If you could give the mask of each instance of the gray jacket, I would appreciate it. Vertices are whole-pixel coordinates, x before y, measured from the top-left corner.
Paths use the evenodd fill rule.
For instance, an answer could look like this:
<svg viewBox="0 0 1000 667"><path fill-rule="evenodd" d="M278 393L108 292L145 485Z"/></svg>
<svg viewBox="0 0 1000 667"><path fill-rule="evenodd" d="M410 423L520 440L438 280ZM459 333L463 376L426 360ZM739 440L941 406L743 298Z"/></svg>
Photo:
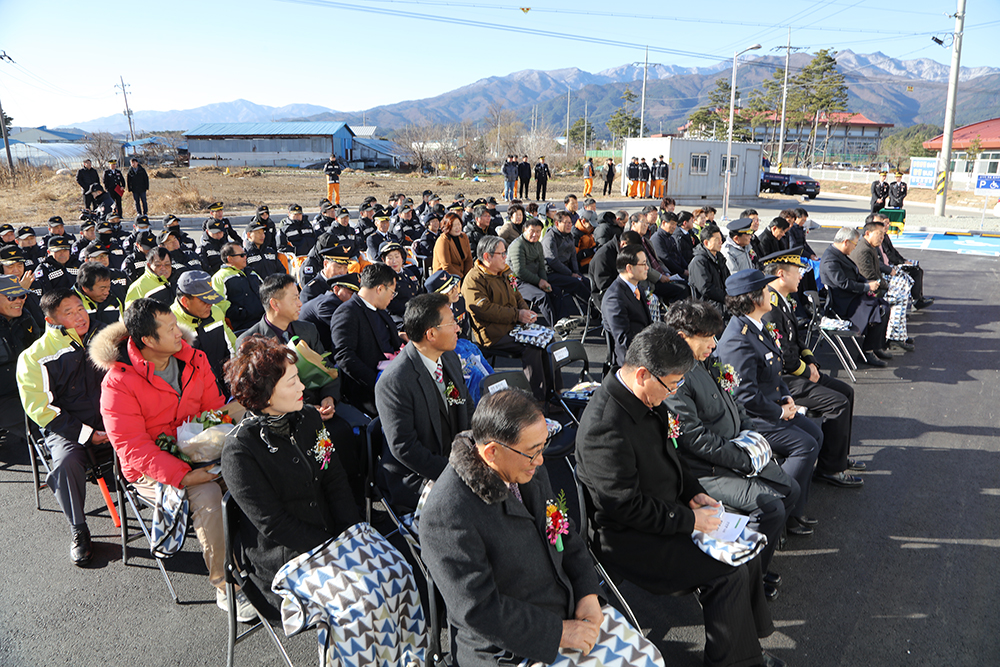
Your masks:
<svg viewBox="0 0 1000 667"><path fill-rule="evenodd" d="M541 242L546 265L549 272L562 274L568 276L574 273L579 274L579 267L572 233L563 234L553 227L546 233Z"/></svg>
<svg viewBox="0 0 1000 667"><path fill-rule="evenodd" d="M754 268L749 253L749 245L745 248L738 245L731 238L727 238L722 247L722 252L725 258L726 264L731 276L741 270Z"/></svg>

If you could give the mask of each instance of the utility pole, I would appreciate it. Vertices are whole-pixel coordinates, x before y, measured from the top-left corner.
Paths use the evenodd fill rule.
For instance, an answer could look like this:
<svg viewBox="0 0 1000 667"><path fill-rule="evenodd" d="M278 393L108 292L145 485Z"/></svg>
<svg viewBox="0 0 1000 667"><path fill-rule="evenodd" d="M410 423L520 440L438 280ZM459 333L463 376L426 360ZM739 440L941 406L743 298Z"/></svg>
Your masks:
<svg viewBox="0 0 1000 667"><path fill-rule="evenodd" d="M588 103L589 102L585 101L585 111L584 138L583 144L584 150L584 156L586 156L587 147L589 119L588 116L589 113L588 108Z"/></svg>
<svg viewBox="0 0 1000 667"><path fill-rule="evenodd" d="M775 50L786 50L786 58L784 72L784 79L782 95L782 102L780 126L778 154L776 164L780 172L780 166L783 161L783 156L785 133L786 112L788 85L790 58L790 54L793 50L798 52L802 47L792 47L790 43L790 34L791 30L789 26L788 31L788 39L786 47L775 47Z"/></svg>
<svg viewBox="0 0 1000 667"><path fill-rule="evenodd" d="M945 115L942 149L938 160L937 191L935 206L935 216L944 216L946 207L947 187L950 171L953 137L955 126L955 110L960 69L961 50L965 15L965 0L959 0L955 17L956 23L952 47L952 58Z"/></svg>
<svg viewBox="0 0 1000 667"><path fill-rule="evenodd" d="M643 83L641 97L640 124L638 137L642 139L644 124L644 115L648 66L648 45L645 50L645 55L643 69Z"/></svg>
<svg viewBox="0 0 1000 667"><path fill-rule="evenodd" d="M2 129L2 135L5 147L13 184L14 166L6 125L2 108L0 104L0 129ZM4 52L0 52L0 61L7 61L13 63L13 60Z"/></svg>
<svg viewBox="0 0 1000 667"><path fill-rule="evenodd" d="M132 113L128 105L126 88L128 87L128 84L124 84L123 77L120 76L120 85L116 85L115 88L119 88L123 96L125 107L124 115L126 115L129 124L131 140L135 142L134 125L133 127Z"/></svg>
<svg viewBox="0 0 1000 667"><path fill-rule="evenodd" d="M567 97L567 103L566 126L566 156L569 157L569 145L570 143L569 139L570 121L570 92L571 90L568 86Z"/></svg>

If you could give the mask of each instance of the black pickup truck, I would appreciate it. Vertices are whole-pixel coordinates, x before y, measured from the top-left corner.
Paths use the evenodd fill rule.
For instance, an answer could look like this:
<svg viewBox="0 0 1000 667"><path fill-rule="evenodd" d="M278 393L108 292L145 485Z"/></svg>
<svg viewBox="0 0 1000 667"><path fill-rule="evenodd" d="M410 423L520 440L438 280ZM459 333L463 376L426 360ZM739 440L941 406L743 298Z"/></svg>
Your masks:
<svg viewBox="0 0 1000 667"><path fill-rule="evenodd" d="M776 192L791 195L805 195L810 199L815 199L820 192L820 183L811 177L800 175L766 172L761 176L760 192Z"/></svg>

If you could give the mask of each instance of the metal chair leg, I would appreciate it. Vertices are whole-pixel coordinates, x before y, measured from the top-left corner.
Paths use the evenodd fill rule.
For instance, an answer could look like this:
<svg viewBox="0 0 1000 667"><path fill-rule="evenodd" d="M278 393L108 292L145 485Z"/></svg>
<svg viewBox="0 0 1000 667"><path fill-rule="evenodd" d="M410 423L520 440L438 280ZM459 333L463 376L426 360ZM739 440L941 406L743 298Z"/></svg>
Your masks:
<svg viewBox="0 0 1000 667"><path fill-rule="evenodd" d="M821 340L826 341L837 357L843 368L849 375L854 383L858 383L854 375L851 367L853 363L849 364L845 358L838 345L834 341L832 337L824 331L821 330L820 334Z"/></svg>
<svg viewBox="0 0 1000 667"><path fill-rule="evenodd" d="M597 571L604 581L615 597L622 606L626 615L636 631L642 634L646 634L641 627L634 613L629 605L600 562L595 558L593 558Z"/></svg>

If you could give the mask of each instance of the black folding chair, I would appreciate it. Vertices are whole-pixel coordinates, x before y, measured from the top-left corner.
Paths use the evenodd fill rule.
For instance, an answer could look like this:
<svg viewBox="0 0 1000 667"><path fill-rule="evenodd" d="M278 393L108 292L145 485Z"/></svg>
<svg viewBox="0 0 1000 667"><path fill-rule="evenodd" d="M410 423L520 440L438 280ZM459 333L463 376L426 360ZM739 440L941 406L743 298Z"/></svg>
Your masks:
<svg viewBox="0 0 1000 667"><path fill-rule="evenodd" d="M113 454L113 460L115 481L117 489L119 511L121 524L120 531L121 536L122 560L123 565L128 566L128 544L133 541L144 537L150 548L150 554L156 563L172 598L176 604L180 603L179 597L174 588L161 558L152 552L152 519L150 515L148 525L140 511L148 509L151 513L155 507L155 502L148 499L141 495L132 483L126 480L122 472L117 454ZM131 533L129 526L129 507L134 516L141 532Z"/></svg>
<svg viewBox="0 0 1000 667"><path fill-rule="evenodd" d="M242 641L259 630L264 629L274 643L284 662L289 667L295 667L265 614L260 610L265 603L263 595L252 580L245 574L244 567L245 558L241 542L239 538L241 522L245 520L245 515L227 490L222 501L222 511L225 539L225 578L228 608L228 626L227 667L233 667L234 663L235 646ZM242 590L253 607L258 620L243 632L238 632L236 605L237 586ZM326 665L325 655L320 663Z"/></svg>
<svg viewBox="0 0 1000 667"><path fill-rule="evenodd" d="M826 342L834 353L843 368L848 374L853 382L858 383L854 373L858 367L844 341L848 339L852 340L859 354L864 355L857 338L861 332L853 323L849 330L831 330L823 329L821 325L822 317L830 314L830 298L828 293L825 302L821 302L818 292L814 291L807 291L803 293L807 310L810 318L805 337L805 346L814 350L818 348L821 343ZM831 315L837 316L835 312Z"/></svg>
<svg viewBox="0 0 1000 667"><path fill-rule="evenodd" d="M576 363L582 363L582 368L578 376L577 383L586 381L595 382L589 371L589 361L587 353L582 343L572 340L552 342L547 348L550 362L549 366L553 376L549 384L552 387L561 386L555 380L562 372L563 368ZM573 398L567 398L563 395L568 389L557 391L553 390L553 397L569 414L576 426L579 427L579 414L586 406L589 401Z"/></svg>
<svg viewBox="0 0 1000 667"><path fill-rule="evenodd" d="M48 488L45 480L51 472L52 455L45 441L42 431L33 420L25 416L25 436L27 444L32 472L34 491L37 509L41 510L40 493L42 489ZM105 475L113 470L113 451L110 444L99 446L88 446L88 450L91 455L91 464L87 466L86 475L87 481L98 486Z"/></svg>

